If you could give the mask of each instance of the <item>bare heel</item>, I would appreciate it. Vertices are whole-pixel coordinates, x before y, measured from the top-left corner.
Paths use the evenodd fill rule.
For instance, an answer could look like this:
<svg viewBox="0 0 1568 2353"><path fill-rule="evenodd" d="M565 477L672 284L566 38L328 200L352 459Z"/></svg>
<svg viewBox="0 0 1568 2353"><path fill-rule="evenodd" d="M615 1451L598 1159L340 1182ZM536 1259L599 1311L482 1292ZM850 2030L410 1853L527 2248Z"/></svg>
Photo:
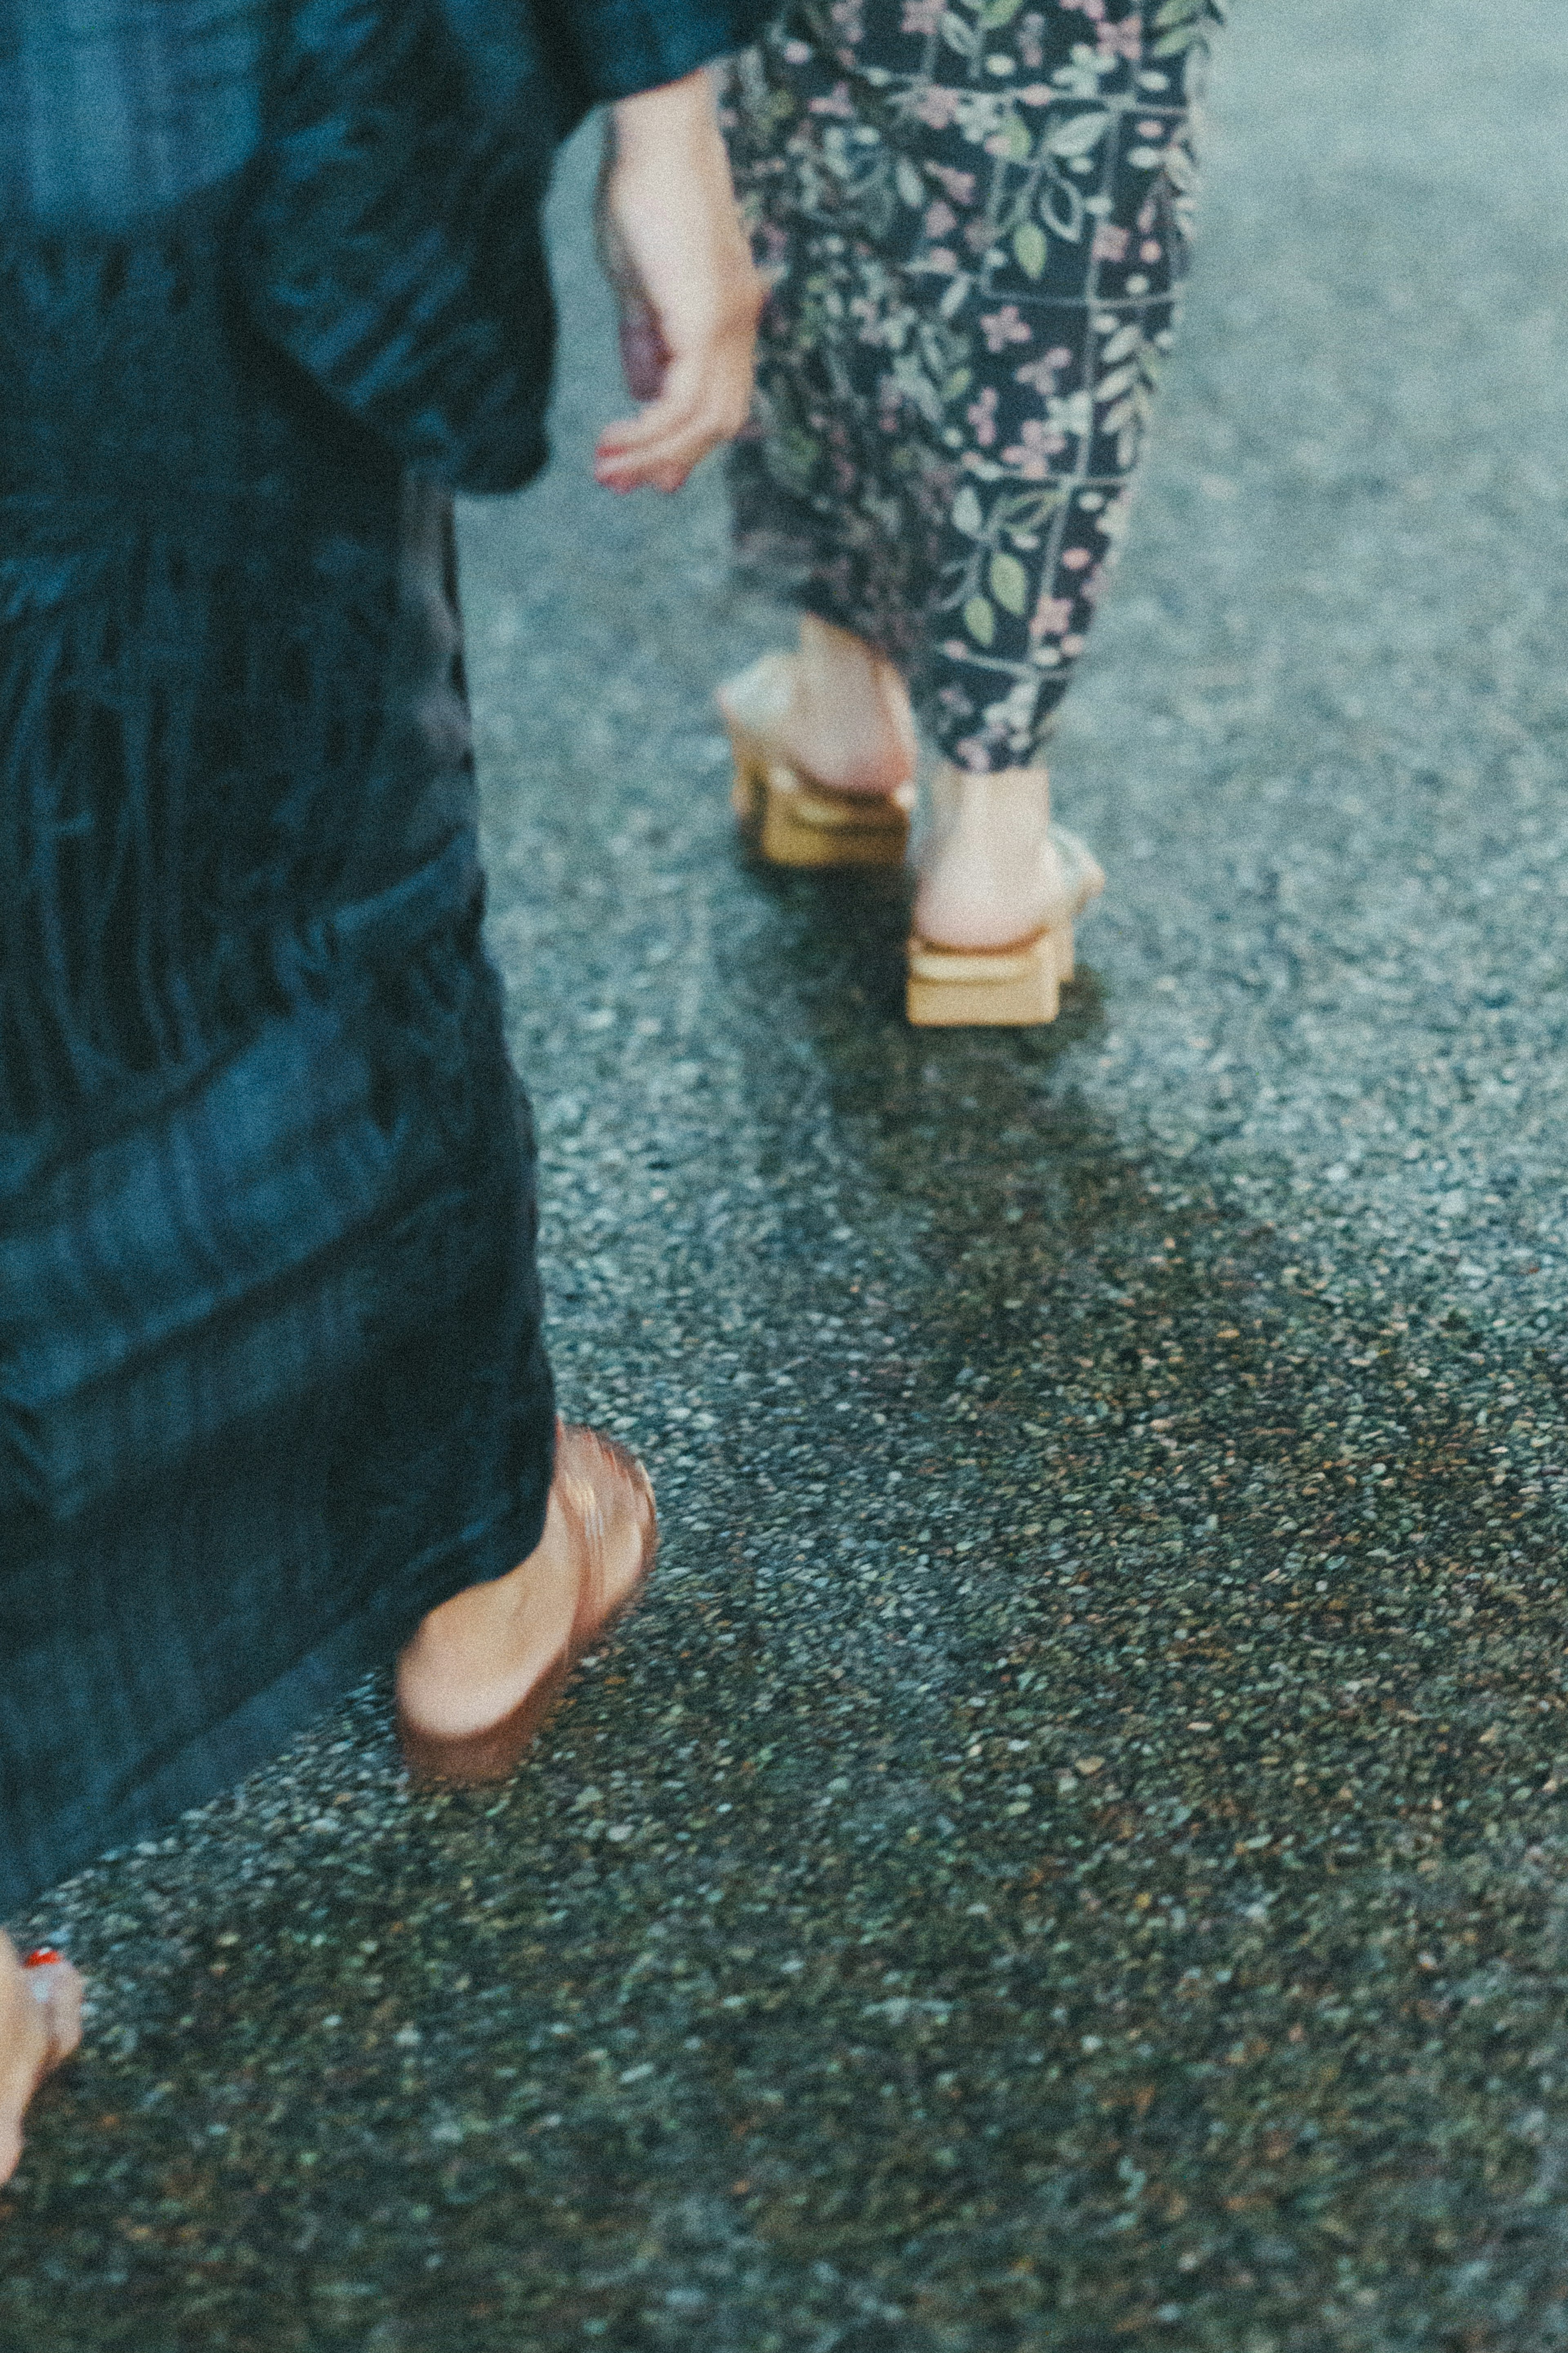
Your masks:
<svg viewBox="0 0 1568 2353"><path fill-rule="evenodd" d="M554 1655L542 1664L511 1708L493 1722L470 1731L446 1733L427 1729L413 1718L398 1694L397 1735L412 1782L418 1788L444 1783L480 1786L509 1780L556 1703L576 1662L635 1607L651 1573L659 1535L652 1487L640 1462L613 1440L583 1427L560 1425L552 1510L559 1504L570 1533L575 1588L571 1614ZM527 1561L498 1587L529 1576Z"/></svg>
<svg viewBox="0 0 1568 2353"><path fill-rule="evenodd" d="M912 935L908 944L907 1017L912 1027L1046 1025L1058 1018L1060 989L1072 981L1075 970L1074 920L1104 890L1104 871L1079 838L1053 826L1051 830L1065 881L1062 913L1034 938L1000 950L953 950Z"/></svg>
<svg viewBox="0 0 1568 2353"><path fill-rule="evenodd" d="M911 777L888 795L838 792L815 782L778 757L768 728L781 717L788 698L791 656L766 655L723 690L719 701L735 760L731 802L742 829L763 860L785 868L819 871L841 868L898 868L905 861L917 793Z"/></svg>

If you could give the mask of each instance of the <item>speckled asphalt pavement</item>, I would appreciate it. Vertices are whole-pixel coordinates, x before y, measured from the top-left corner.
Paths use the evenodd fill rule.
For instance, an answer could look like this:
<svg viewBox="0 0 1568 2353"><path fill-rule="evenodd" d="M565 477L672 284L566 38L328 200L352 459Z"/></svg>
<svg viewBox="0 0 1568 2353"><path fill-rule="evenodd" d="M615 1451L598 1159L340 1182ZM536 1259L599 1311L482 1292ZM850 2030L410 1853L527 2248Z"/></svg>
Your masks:
<svg viewBox="0 0 1568 2353"><path fill-rule="evenodd" d="M412 1799L395 1761L384 1678L240 1792L51 1894L17 1932L68 1941L95 1988L88 2049L45 2100L0 2217L0 2346L8 2353L445 2352L961 2353L1163 2347L1205 2353L1541 2353L1568 2342L1568 1725L1564 1720L1568 610L1568 55L1558 0L1293 3L1241 7L1219 73L1201 265L1122 575L1058 744L1058 802L1110 875L1063 1019L1047 1032L911 1034L899 1011L904 888L769 877L736 853L709 689L779 630L728 584L719 479L671 503L612 503L584 480L591 423L611 408L608 327L580 233L588 158L566 171L564 279L577 336L552 477L524 501L468 513L464 554L494 877L493 929L542 1131L554 1345L565 1405L634 1439L659 1482L667 1544L650 1602L574 1690L511 1788Z"/></svg>

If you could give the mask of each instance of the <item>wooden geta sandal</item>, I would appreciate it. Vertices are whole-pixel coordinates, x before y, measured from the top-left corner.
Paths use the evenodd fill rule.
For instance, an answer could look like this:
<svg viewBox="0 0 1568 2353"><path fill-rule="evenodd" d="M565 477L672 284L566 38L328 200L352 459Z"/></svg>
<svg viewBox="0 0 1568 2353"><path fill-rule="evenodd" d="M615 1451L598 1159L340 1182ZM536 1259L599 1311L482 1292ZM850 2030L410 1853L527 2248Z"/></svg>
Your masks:
<svg viewBox="0 0 1568 2353"><path fill-rule="evenodd" d="M907 1017L912 1027L1045 1025L1058 1018L1060 988L1072 979L1075 967L1074 921L1104 889L1105 876L1099 863L1079 839L1053 825L1049 835L1063 867L1067 886L1060 912L1033 937L997 950L953 949L911 936L908 944Z"/></svg>
<svg viewBox="0 0 1568 2353"><path fill-rule="evenodd" d="M734 754L732 805L742 826L763 860L798 870L900 867L905 860L917 792L911 776L887 796L844 792L825 786L801 773L778 755L774 733L791 693L793 656L777 653L765 655L723 690L719 701Z"/></svg>

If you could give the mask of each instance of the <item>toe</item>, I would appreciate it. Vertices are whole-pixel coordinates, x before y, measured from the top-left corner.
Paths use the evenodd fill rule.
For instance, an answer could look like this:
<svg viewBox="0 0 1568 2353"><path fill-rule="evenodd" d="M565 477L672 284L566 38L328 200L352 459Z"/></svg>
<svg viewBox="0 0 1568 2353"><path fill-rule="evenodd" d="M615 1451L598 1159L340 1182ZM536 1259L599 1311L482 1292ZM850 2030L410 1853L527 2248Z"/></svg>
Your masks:
<svg viewBox="0 0 1568 2353"><path fill-rule="evenodd" d="M72 1963L63 1960L51 1965L46 1973L52 1981L44 1991L43 2000L50 2043L48 2066L58 2066L76 2052L82 2040L85 1981Z"/></svg>

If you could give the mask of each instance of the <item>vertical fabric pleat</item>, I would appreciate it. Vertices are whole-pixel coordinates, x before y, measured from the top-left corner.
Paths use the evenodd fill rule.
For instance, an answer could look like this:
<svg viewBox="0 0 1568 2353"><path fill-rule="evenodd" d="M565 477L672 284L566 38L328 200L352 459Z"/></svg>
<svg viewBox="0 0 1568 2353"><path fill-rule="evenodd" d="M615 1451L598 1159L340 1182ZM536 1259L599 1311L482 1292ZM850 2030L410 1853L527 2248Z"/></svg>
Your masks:
<svg viewBox="0 0 1568 2353"><path fill-rule="evenodd" d="M554 1418L533 1259L532 1150L480 934L482 892L448 494L416 480L254 332L226 282L223 190L130 227L0 237L0 1915L108 1845L146 1834L262 1759L461 1585L504 1573L538 1540L550 1471Z"/></svg>

